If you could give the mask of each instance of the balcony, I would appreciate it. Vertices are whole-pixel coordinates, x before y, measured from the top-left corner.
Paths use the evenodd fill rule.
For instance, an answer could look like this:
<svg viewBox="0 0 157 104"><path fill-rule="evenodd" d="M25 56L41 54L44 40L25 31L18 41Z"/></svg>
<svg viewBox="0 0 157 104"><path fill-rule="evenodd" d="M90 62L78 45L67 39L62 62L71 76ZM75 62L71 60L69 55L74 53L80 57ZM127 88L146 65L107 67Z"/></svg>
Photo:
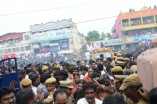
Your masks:
<svg viewBox="0 0 157 104"><path fill-rule="evenodd" d="M157 23L151 23L153 24L149 24L139 25L126 27L121 27L123 31L132 30L139 29L148 28L157 27Z"/></svg>

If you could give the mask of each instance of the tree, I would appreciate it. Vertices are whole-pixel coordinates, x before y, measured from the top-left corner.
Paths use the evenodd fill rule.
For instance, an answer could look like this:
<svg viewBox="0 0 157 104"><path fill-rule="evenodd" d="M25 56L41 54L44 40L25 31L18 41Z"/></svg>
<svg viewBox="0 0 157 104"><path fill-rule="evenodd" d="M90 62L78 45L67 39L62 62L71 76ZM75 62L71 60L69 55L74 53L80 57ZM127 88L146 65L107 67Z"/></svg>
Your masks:
<svg viewBox="0 0 157 104"><path fill-rule="evenodd" d="M89 32L88 32L87 36L85 38L88 42L89 40L92 41L97 41L101 39L100 36L99 32L94 30Z"/></svg>
<svg viewBox="0 0 157 104"><path fill-rule="evenodd" d="M112 37L111 33L107 33L107 37L108 39L112 39Z"/></svg>
<svg viewBox="0 0 157 104"><path fill-rule="evenodd" d="M101 40L106 40L106 35L103 31L101 34Z"/></svg>
<svg viewBox="0 0 157 104"><path fill-rule="evenodd" d="M105 40L112 39L112 37L111 33L106 33L102 32L101 35L101 40Z"/></svg>

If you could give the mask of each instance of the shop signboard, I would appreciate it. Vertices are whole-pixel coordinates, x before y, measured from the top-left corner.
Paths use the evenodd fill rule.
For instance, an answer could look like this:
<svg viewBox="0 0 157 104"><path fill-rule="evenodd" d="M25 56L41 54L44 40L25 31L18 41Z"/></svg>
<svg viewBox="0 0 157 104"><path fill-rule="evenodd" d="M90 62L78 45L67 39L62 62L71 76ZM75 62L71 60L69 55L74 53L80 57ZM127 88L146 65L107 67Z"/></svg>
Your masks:
<svg viewBox="0 0 157 104"><path fill-rule="evenodd" d="M113 39L102 41L101 41L104 47L107 46L120 45L122 44L122 38L117 38L119 39Z"/></svg>
<svg viewBox="0 0 157 104"><path fill-rule="evenodd" d="M133 43L134 41L133 37L131 36L126 36L126 43Z"/></svg>
<svg viewBox="0 0 157 104"><path fill-rule="evenodd" d="M149 40L151 39L150 35L141 35L139 36L133 36L133 40L134 42L138 42L142 41Z"/></svg>
<svg viewBox="0 0 157 104"><path fill-rule="evenodd" d="M70 32L64 30L62 31L53 31L41 33L37 33L33 35L32 36L31 38L32 42L36 43L39 42L43 42L47 41L56 40L64 39L68 38L69 34L66 34Z"/></svg>
<svg viewBox="0 0 157 104"><path fill-rule="evenodd" d="M55 52L59 51L59 47L57 46L51 46L50 50L51 52Z"/></svg>
<svg viewBox="0 0 157 104"><path fill-rule="evenodd" d="M51 43L50 46L50 50L51 52L55 52L59 51L59 43Z"/></svg>
<svg viewBox="0 0 157 104"><path fill-rule="evenodd" d="M60 49L63 50L68 50L69 48L69 39L63 39L61 40L60 41Z"/></svg>

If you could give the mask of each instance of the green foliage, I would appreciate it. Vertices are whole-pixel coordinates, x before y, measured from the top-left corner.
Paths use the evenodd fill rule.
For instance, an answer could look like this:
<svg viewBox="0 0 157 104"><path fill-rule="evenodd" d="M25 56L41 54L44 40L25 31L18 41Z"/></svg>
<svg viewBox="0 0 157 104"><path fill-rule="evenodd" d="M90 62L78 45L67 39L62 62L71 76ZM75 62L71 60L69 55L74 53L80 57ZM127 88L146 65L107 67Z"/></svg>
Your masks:
<svg viewBox="0 0 157 104"><path fill-rule="evenodd" d="M85 36L85 39L88 41L96 41L105 40L112 39L112 37L111 33L105 33L103 31L100 35L98 31L93 30L93 31L88 32L87 36Z"/></svg>
<svg viewBox="0 0 157 104"><path fill-rule="evenodd" d="M90 40L93 41L99 41L100 39L100 35L98 31L93 30L93 31L88 32L88 35L84 38L88 41Z"/></svg>
<svg viewBox="0 0 157 104"><path fill-rule="evenodd" d="M105 40L112 39L112 37L111 33L106 33L106 35L103 31L101 34L101 40Z"/></svg>

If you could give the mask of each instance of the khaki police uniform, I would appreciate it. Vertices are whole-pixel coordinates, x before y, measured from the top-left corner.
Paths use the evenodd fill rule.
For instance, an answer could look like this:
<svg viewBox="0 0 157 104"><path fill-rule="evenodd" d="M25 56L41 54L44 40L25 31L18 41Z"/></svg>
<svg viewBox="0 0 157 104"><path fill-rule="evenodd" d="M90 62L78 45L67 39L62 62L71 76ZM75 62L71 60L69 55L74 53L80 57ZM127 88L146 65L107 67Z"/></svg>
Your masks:
<svg viewBox="0 0 157 104"><path fill-rule="evenodd" d="M120 72L122 72L122 68L120 66L116 66L111 69L111 71L115 73Z"/></svg>
<svg viewBox="0 0 157 104"><path fill-rule="evenodd" d="M52 104L54 99L53 96L53 95L56 90L55 88L53 91L49 92L48 97L46 99L45 98L43 102L46 104ZM56 83L56 79L54 78L50 78L46 80L45 83L46 84L52 84Z"/></svg>
<svg viewBox="0 0 157 104"><path fill-rule="evenodd" d="M137 74L132 74L126 77L123 81L122 85L120 86L120 88L119 88L121 91L124 91L127 87L129 87L129 86L135 86L138 85L142 83L139 77ZM149 103L142 99L141 97L140 101L137 104L148 104ZM132 103L132 101L131 102L129 98L126 97L126 98L124 97L125 99L124 100L126 101L127 104L134 104L134 103ZM129 100L128 99L129 99ZM132 100L132 99L131 99Z"/></svg>

